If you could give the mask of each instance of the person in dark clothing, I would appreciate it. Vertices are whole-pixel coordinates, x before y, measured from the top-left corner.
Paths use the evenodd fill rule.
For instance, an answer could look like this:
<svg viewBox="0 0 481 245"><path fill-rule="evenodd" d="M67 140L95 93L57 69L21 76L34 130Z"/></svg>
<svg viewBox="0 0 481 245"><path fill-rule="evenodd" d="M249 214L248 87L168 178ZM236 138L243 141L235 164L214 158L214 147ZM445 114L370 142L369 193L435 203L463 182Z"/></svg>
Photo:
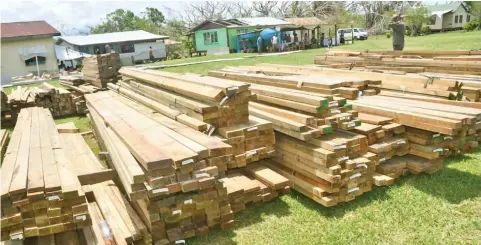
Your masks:
<svg viewBox="0 0 481 245"><path fill-rule="evenodd" d="M61 61L59 66L58 67L60 71L67 69L66 68L65 63L64 65L64 61Z"/></svg>
<svg viewBox="0 0 481 245"><path fill-rule="evenodd" d="M403 20L404 16L399 13L392 17L389 26L393 31L393 50L396 51L402 51L404 47L405 27Z"/></svg>
<svg viewBox="0 0 481 245"><path fill-rule="evenodd" d="M262 51L262 45L263 41L261 36L260 33L257 39L257 45L258 53L260 54Z"/></svg>
<svg viewBox="0 0 481 245"><path fill-rule="evenodd" d="M152 47L150 45L148 52L149 58L151 62L154 62L155 59L153 53Z"/></svg>
<svg viewBox="0 0 481 245"><path fill-rule="evenodd" d="M340 35L340 44L345 44L344 32L345 31L341 30Z"/></svg>
<svg viewBox="0 0 481 245"><path fill-rule="evenodd" d="M95 55L100 55L101 53L99 49L97 48L95 53L97 54Z"/></svg>
<svg viewBox="0 0 481 245"><path fill-rule="evenodd" d="M244 53L247 53L248 51L247 47L247 43L246 39L242 38L244 39L241 39L241 46Z"/></svg>

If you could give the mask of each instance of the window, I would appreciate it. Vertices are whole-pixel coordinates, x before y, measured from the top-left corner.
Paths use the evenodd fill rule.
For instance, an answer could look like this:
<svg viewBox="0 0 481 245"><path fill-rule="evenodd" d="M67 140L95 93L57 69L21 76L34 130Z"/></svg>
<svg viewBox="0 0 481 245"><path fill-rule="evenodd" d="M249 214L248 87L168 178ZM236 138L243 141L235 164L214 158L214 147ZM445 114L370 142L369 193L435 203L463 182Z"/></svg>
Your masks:
<svg viewBox="0 0 481 245"><path fill-rule="evenodd" d="M458 23L458 16L455 16L455 23Z"/></svg>
<svg viewBox="0 0 481 245"><path fill-rule="evenodd" d="M32 58L25 60L25 65L28 66L36 66L36 57L32 57ZM46 58L46 57L41 56L37 56L39 66L41 64L45 64Z"/></svg>
<svg viewBox="0 0 481 245"><path fill-rule="evenodd" d="M355 33L356 32L360 32L356 29L353 29Z"/></svg>
<svg viewBox="0 0 481 245"><path fill-rule="evenodd" d="M237 29L236 32L236 34L243 34L248 32L248 30L246 29Z"/></svg>
<svg viewBox="0 0 481 245"><path fill-rule="evenodd" d="M428 24L429 25L435 25L436 23L436 16L432 16L429 21Z"/></svg>
<svg viewBox="0 0 481 245"><path fill-rule="evenodd" d="M470 22L470 15L467 15L466 21L469 22Z"/></svg>
<svg viewBox="0 0 481 245"><path fill-rule="evenodd" d="M459 23L462 23L463 21L463 15L459 15Z"/></svg>
<svg viewBox="0 0 481 245"><path fill-rule="evenodd" d="M134 44L121 44L121 53L134 53L135 51Z"/></svg>
<svg viewBox="0 0 481 245"><path fill-rule="evenodd" d="M204 44L206 45L218 43L217 31L216 33L216 31L214 32L207 32L203 34L204 40Z"/></svg>
<svg viewBox="0 0 481 245"><path fill-rule="evenodd" d="M85 53L89 53L89 51L88 46L79 46L79 52Z"/></svg>

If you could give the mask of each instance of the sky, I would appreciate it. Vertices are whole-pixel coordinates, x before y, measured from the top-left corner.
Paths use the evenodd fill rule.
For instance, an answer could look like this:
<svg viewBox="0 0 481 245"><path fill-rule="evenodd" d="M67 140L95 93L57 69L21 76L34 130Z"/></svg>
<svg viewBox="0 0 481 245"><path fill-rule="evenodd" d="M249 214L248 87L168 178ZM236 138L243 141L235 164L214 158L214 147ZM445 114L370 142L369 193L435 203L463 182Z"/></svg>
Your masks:
<svg viewBox="0 0 481 245"><path fill-rule="evenodd" d="M185 2L179 1L160 1L162 0L150 1L141 0L108 1L104 0L100 1L96 1L90 0L82 1L62 0L64 1L52 0L48 1L44 0L22 1L14 0L0 0L0 22L7 22L45 20L65 35L74 35L81 31L85 32L88 31L88 26L98 24L109 13L119 8L129 9L138 15L147 7L154 7L159 9L168 18L174 14L170 10L181 11ZM423 2L428 5L432 5L437 2L441 4L447 1L437 1L429 0Z"/></svg>
<svg viewBox="0 0 481 245"><path fill-rule="evenodd" d="M44 20L46 21L64 34L73 34L79 31L88 31L87 26L98 24L109 13L119 8L129 9L138 15L148 7L153 7L158 8L168 19L169 15L169 8L175 9L182 8L180 1L102 1L95 1L91 0L83 1L71 1L67 0L59 1L55 0L47 1L37 0L29 1L7 0L0 0L0 18L1 22L10 22L25 21Z"/></svg>

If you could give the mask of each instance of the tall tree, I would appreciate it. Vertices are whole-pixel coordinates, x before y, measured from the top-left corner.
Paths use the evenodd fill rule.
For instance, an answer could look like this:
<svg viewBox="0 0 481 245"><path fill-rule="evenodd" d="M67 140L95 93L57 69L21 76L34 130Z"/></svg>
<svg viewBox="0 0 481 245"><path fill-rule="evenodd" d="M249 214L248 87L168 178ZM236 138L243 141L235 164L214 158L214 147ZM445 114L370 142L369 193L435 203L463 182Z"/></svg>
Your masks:
<svg viewBox="0 0 481 245"><path fill-rule="evenodd" d="M415 36L419 35L419 33L423 24L425 23L430 19L429 12L428 8L424 6L417 6L419 7L414 7L409 9L405 11L405 18L406 24L410 25L412 29L411 30L411 36Z"/></svg>
<svg viewBox="0 0 481 245"><path fill-rule="evenodd" d="M274 1L254 1L252 7L255 12L261 17L264 17L273 16L277 13L275 12L276 8L275 7L277 6L278 2Z"/></svg>
<svg viewBox="0 0 481 245"><path fill-rule="evenodd" d="M118 9L106 15L106 19L103 19L101 23L95 26L89 26L90 32L94 34L113 32L131 31L141 29L145 26L144 20L136 15L131 11L122 9Z"/></svg>
<svg viewBox="0 0 481 245"><path fill-rule="evenodd" d="M464 1L463 3L466 7L471 15L472 15L472 19L476 19L480 21L481 22L481 2L477 1ZM481 30L481 24L478 27L479 30Z"/></svg>
<svg viewBox="0 0 481 245"><path fill-rule="evenodd" d="M160 30L164 22L165 18L162 12L155 8L146 7L146 11L142 12L144 21L145 21L146 26L145 28L152 32L159 34L160 34Z"/></svg>

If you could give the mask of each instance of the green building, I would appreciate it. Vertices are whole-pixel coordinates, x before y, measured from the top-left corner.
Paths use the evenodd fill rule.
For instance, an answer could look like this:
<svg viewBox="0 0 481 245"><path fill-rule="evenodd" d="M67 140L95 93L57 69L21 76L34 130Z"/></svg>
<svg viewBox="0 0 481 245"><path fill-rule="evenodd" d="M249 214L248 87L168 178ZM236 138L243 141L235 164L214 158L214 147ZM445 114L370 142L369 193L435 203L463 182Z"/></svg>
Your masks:
<svg viewBox="0 0 481 245"><path fill-rule="evenodd" d="M221 52L236 52L238 43L237 42L237 35L245 33L253 32L262 30L266 28L276 28L278 31L283 26L291 25L292 24L283 20L270 17L259 17L257 18L242 18L223 20L207 20L192 29L190 33L193 33L194 42L194 46L197 52L206 52L209 50L213 50ZM251 46L256 44L256 40L249 40L253 42L249 42Z"/></svg>

